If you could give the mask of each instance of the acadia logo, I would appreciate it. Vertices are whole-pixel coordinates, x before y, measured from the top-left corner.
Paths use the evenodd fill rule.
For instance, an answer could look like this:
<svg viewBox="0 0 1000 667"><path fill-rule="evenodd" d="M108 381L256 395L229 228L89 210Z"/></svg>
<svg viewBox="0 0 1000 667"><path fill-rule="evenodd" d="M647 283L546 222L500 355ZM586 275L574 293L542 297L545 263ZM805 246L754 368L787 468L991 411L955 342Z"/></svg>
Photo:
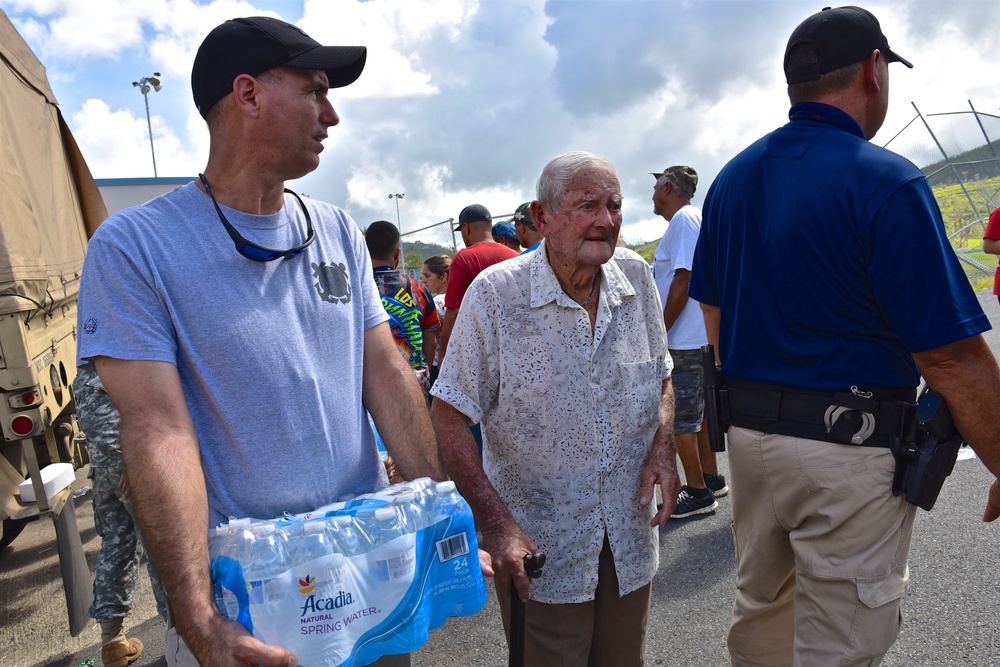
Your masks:
<svg viewBox="0 0 1000 667"><path fill-rule="evenodd" d="M310 594L302 607L300 617L304 617L308 613L315 613L325 611L332 611L353 603L353 599L351 593L340 590L336 597L331 597L316 599L315 595Z"/></svg>
<svg viewBox="0 0 1000 667"><path fill-rule="evenodd" d="M309 594L314 591L316 587L315 580L311 575L307 575L304 579L299 579L300 589L299 587L299 592L303 594Z"/></svg>

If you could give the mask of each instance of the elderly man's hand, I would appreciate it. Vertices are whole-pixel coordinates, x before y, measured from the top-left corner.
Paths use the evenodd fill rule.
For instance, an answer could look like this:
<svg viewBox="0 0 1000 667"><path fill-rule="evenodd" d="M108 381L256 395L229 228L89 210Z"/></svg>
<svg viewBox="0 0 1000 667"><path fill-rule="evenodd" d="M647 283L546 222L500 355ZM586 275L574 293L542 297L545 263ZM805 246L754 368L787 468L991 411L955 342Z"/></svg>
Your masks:
<svg viewBox="0 0 1000 667"><path fill-rule="evenodd" d="M524 556L535 553L537 548L534 542L520 527L515 521L511 520L494 527L483 527L482 532L482 546L492 559L496 589L509 592L512 580L517 590L518 597L525 602L530 598L530 579L524 571Z"/></svg>
<svg viewBox="0 0 1000 667"><path fill-rule="evenodd" d="M648 506L655 496L655 485L660 485L663 504L651 521L651 526L657 526L665 524L674 510L678 496L682 488L676 465L676 457L672 449L654 445L642 469L640 476L640 504L644 507Z"/></svg>

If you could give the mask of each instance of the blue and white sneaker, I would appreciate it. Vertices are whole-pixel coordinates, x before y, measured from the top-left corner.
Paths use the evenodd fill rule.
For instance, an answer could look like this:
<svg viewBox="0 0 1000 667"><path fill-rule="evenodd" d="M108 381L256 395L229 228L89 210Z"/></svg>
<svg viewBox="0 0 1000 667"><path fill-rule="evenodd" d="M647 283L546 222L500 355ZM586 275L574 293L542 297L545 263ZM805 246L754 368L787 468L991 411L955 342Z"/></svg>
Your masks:
<svg viewBox="0 0 1000 667"><path fill-rule="evenodd" d="M706 485L712 492L713 498L718 498L726 496L729 492L729 488L723 475L716 476L708 473L703 473L704 478Z"/></svg>
<svg viewBox="0 0 1000 667"><path fill-rule="evenodd" d="M714 498L710 490L708 489L698 491L703 491L703 495L695 490L688 486L683 486L678 498L676 507L670 518L675 519L681 519L694 516L713 513L718 507L718 503Z"/></svg>

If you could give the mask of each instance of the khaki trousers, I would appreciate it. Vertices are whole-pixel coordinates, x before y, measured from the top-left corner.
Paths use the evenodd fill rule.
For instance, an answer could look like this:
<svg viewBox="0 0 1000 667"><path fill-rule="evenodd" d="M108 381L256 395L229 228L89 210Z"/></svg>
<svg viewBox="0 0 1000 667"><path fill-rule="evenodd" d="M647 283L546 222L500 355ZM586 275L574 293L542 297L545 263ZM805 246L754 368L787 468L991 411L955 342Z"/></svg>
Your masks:
<svg viewBox="0 0 1000 667"><path fill-rule="evenodd" d="M895 461L889 449L842 445L775 435L732 426L728 433L734 526L737 556L737 594L728 643L734 667L757 666L841 667L878 665L896 638L901 622L901 602L908 580L907 558L916 508L891 492Z"/></svg>
<svg viewBox="0 0 1000 667"><path fill-rule="evenodd" d="M598 584L594 600L580 603L548 604L529 600L525 608L525 647L524 666L531 667L640 667L644 664L646 630L651 599L651 582L620 598L618 579L610 546L606 536L599 561ZM510 591L496 590L506 637L510 642Z"/></svg>

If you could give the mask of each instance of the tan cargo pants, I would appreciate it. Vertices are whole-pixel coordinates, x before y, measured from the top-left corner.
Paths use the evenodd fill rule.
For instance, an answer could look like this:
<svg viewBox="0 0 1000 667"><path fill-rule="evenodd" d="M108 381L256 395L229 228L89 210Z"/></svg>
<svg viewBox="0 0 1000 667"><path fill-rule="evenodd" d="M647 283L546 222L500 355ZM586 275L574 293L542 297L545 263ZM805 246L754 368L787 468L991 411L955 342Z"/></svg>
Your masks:
<svg viewBox="0 0 1000 667"><path fill-rule="evenodd" d="M901 602L908 580L907 559L916 507L890 491L896 462L889 449L842 445L775 435L734 427L728 433L738 580L736 600L728 641L733 667L756 666L845 667L878 665L896 637L901 623Z"/></svg>

